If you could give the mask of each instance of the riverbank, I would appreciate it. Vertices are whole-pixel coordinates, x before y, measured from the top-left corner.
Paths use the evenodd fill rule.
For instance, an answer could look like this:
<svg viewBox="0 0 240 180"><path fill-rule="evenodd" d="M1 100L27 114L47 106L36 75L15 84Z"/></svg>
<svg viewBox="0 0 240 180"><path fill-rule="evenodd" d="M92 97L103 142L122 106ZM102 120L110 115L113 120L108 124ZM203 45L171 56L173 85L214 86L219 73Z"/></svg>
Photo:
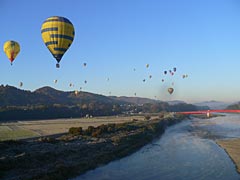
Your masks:
<svg viewBox="0 0 240 180"><path fill-rule="evenodd" d="M117 123L121 123L128 122L132 121L132 119L144 120L144 115L137 115L127 116L121 115L123 116L107 116L87 118L72 118L58 119L38 120L34 120L7 122L1 122L0 125L0 141L13 140L31 138L43 136L47 136L66 133L68 132L69 128L73 127L77 127L81 126L84 129L88 128L88 126L92 126L96 127L102 124ZM151 114L152 119L153 118L157 118L159 116L155 115L155 116Z"/></svg>
<svg viewBox="0 0 240 180"><path fill-rule="evenodd" d="M91 126L86 129L78 128L72 128L69 134L55 138L39 138L38 140L30 141L8 141L0 142L0 179L7 179L67 179L78 175L112 161L128 155L134 152L151 141L158 136L161 135L168 126L175 124L181 121L186 117L182 116L169 116L164 118L158 118L144 121L135 119L133 121L119 124L113 124L103 125L96 127Z"/></svg>
<svg viewBox="0 0 240 180"><path fill-rule="evenodd" d="M224 149L229 156L232 160L235 165L238 172L240 175L240 138L236 138L238 139L232 139L220 140L216 141L217 144Z"/></svg>

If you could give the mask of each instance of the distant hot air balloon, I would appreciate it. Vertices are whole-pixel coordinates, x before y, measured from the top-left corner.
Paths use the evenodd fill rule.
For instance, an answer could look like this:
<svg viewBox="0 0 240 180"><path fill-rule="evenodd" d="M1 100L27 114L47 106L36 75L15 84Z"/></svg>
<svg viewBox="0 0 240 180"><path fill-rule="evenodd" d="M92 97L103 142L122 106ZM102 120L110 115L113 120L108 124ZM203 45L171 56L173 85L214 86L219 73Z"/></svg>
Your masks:
<svg viewBox="0 0 240 180"><path fill-rule="evenodd" d="M74 85L71 83L70 82L69 87L72 87Z"/></svg>
<svg viewBox="0 0 240 180"><path fill-rule="evenodd" d="M189 75L186 74L182 75L182 77L183 79L189 77L187 76Z"/></svg>
<svg viewBox="0 0 240 180"><path fill-rule="evenodd" d="M20 46L18 42L14 41L6 41L4 44L4 45L3 49L5 53L9 60L10 60L11 64L11 66L13 62L16 57L20 51Z"/></svg>
<svg viewBox="0 0 240 180"><path fill-rule="evenodd" d="M149 79L153 78L152 77L152 75L149 75Z"/></svg>
<svg viewBox="0 0 240 180"><path fill-rule="evenodd" d="M169 95L170 94L172 94L174 90L173 88L168 88Z"/></svg>
<svg viewBox="0 0 240 180"><path fill-rule="evenodd" d="M162 82L164 82L164 79L162 79Z"/></svg>
<svg viewBox="0 0 240 180"><path fill-rule="evenodd" d="M86 67L87 65L87 63L83 63L83 66Z"/></svg>
<svg viewBox="0 0 240 180"><path fill-rule="evenodd" d="M149 66L149 64L146 64L146 68L150 67Z"/></svg>
<svg viewBox="0 0 240 180"><path fill-rule="evenodd" d="M22 87L23 86L23 82L20 82L19 85L19 87Z"/></svg>
<svg viewBox="0 0 240 180"><path fill-rule="evenodd" d="M56 67L59 68L59 64L64 54L68 49L71 45L73 41L75 33L73 24L66 18L64 17L56 16L52 16L45 20L42 25L41 30L42 38L45 44L49 50L57 61Z"/></svg>
<svg viewBox="0 0 240 180"><path fill-rule="evenodd" d="M84 82L86 85L87 81L87 80L85 80Z"/></svg>
<svg viewBox="0 0 240 180"><path fill-rule="evenodd" d="M77 97L78 94L78 90L75 90L74 92Z"/></svg>
<svg viewBox="0 0 240 180"><path fill-rule="evenodd" d="M57 80L54 80L55 85L57 82Z"/></svg>
<svg viewBox="0 0 240 180"><path fill-rule="evenodd" d="M143 79L143 83L144 82L147 80Z"/></svg>
<svg viewBox="0 0 240 180"><path fill-rule="evenodd" d="M175 68L174 66L173 71L176 72L176 67Z"/></svg>
<svg viewBox="0 0 240 180"><path fill-rule="evenodd" d="M164 71L165 76L167 73L167 71Z"/></svg>

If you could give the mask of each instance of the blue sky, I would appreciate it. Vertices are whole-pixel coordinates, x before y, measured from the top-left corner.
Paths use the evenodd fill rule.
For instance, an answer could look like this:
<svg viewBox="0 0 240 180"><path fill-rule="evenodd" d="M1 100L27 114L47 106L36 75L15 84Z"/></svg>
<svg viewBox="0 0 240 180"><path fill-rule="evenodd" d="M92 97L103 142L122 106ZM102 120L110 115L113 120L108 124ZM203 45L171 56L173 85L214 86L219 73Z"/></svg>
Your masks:
<svg viewBox="0 0 240 180"><path fill-rule="evenodd" d="M43 86L51 86L57 89L68 91L82 88L85 91L106 95L127 96L132 96L136 93L140 97L156 98L160 100L183 100L189 102L193 102L209 100L228 101L240 101L240 86L239 82L240 72L240 2L236 0L133 0L45 0L38 1L24 0L0 0L1 23L0 34L0 43L2 47L5 41L14 40L20 43L21 50L12 66L3 51L0 51L0 84L18 86L19 82L23 82L23 89L32 91ZM67 18L73 23L75 30L75 37L73 43L60 62L60 69L55 68L56 61L42 41L41 32L41 25L49 16L62 16ZM172 69L176 66L177 70L174 76L164 76L163 71ZM167 87L173 87L175 91L171 96L167 92ZM188 74L188 78L183 79L181 74ZM74 87L69 87L70 83L74 83ZM82 66L86 61L87 67ZM147 77L152 74L151 80ZM146 69L146 64L151 65ZM58 83L54 84L56 78Z"/></svg>

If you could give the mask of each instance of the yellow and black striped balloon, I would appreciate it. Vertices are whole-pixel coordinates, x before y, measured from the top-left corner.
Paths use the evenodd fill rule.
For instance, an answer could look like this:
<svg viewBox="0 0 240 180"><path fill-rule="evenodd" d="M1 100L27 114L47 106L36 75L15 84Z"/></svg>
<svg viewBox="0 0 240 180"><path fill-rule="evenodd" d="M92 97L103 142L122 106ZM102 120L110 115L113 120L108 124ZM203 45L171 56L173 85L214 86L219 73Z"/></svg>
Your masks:
<svg viewBox="0 0 240 180"><path fill-rule="evenodd" d="M57 61L57 67L59 67L59 63L64 54L68 49L72 43L74 38L75 33L73 24L66 18L57 16L52 16L43 22L41 30L42 38L45 44L54 57Z"/></svg>

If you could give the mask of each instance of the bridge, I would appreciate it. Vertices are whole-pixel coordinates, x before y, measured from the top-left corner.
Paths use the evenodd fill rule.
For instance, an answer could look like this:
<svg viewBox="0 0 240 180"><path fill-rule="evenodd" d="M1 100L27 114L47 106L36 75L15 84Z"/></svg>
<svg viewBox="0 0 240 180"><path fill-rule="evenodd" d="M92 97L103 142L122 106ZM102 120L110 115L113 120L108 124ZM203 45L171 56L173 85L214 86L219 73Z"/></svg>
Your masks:
<svg viewBox="0 0 240 180"><path fill-rule="evenodd" d="M194 114L205 114L209 117L211 113L240 113L240 110L201 110L197 111L192 111L178 112L176 113L189 115Z"/></svg>

